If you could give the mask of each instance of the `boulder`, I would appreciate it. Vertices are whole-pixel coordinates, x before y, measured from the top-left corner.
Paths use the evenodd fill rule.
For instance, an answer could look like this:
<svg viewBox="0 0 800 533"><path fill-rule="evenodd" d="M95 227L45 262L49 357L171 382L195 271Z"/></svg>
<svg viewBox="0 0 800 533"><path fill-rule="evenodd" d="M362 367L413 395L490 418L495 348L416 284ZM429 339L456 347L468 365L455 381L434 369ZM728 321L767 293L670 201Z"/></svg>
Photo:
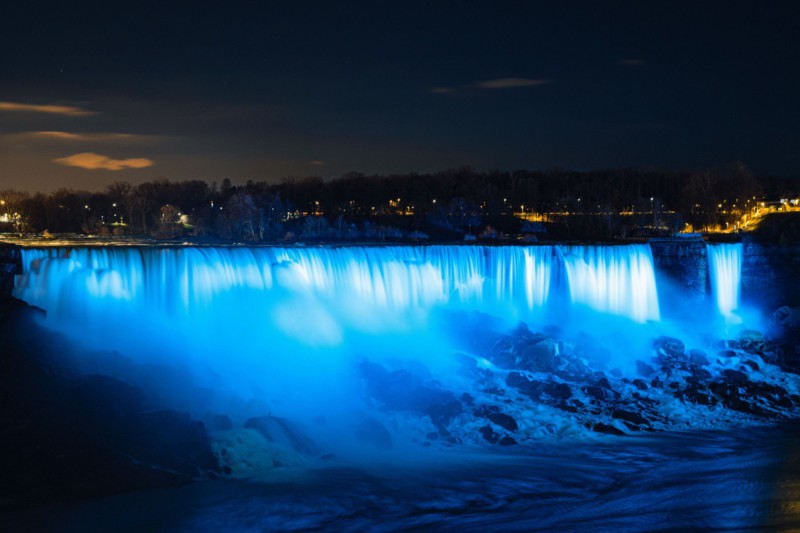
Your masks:
<svg viewBox="0 0 800 533"><path fill-rule="evenodd" d="M310 455L318 455L319 451L315 443L298 428L288 420L284 418L270 415L254 417L247 420L244 425L245 428L253 429L257 431L268 441L284 448L293 450L299 453Z"/></svg>
<svg viewBox="0 0 800 533"><path fill-rule="evenodd" d="M363 362L360 366L361 373L364 378L368 391L371 395L382 403L385 408L392 410L409 411L427 415L439 431L446 431L446 427L453 418L463 412L462 404L452 392L441 389L439 384L434 382L427 382L417 375L403 369L389 371L381 365L369 362Z"/></svg>
<svg viewBox="0 0 800 533"><path fill-rule="evenodd" d="M373 417L367 417L356 425L354 433L358 441L380 450L392 449L393 445L391 435L384 425Z"/></svg>
<svg viewBox="0 0 800 533"><path fill-rule="evenodd" d="M760 367L756 361L750 360L745 360L743 363L744 366L749 368L749 370L755 371L759 371Z"/></svg>
<svg viewBox="0 0 800 533"><path fill-rule="evenodd" d="M636 365L637 371L641 376L646 378L649 377L655 373L655 369L649 364L640 360L636 360Z"/></svg>
<svg viewBox="0 0 800 533"><path fill-rule="evenodd" d="M495 432L490 425L486 425L479 428L480 435L482 435L483 439L490 443L494 444L498 442L501 436Z"/></svg>
<svg viewBox="0 0 800 533"><path fill-rule="evenodd" d="M534 336L525 343L517 347L517 356L514 361L514 367L533 372L537 372L552 373L558 370L555 357L555 342L543 336Z"/></svg>
<svg viewBox="0 0 800 533"><path fill-rule="evenodd" d="M592 430L596 432L606 434L618 436L624 436L625 434L623 431L612 425L599 422L592 426Z"/></svg>
<svg viewBox="0 0 800 533"><path fill-rule="evenodd" d="M231 420L229 416L224 414L212 414L208 420L208 429L213 432L228 431L233 429L233 425Z"/></svg>
<svg viewBox="0 0 800 533"><path fill-rule="evenodd" d="M682 358L685 353L685 344L679 339L667 336L663 336L656 339L654 343L654 348L661 354L673 358Z"/></svg>
<svg viewBox="0 0 800 533"><path fill-rule="evenodd" d="M747 375L743 372L736 370L731 369L727 369L723 371L726 381L735 386L740 386L745 385L748 381Z"/></svg>
<svg viewBox="0 0 800 533"><path fill-rule="evenodd" d="M596 386L586 386L581 389L586 395L598 401L611 401L617 399L621 396L619 392L604 387Z"/></svg>
<svg viewBox="0 0 800 533"><path fill-rule="evenodd" d="M508 431L515 431L518 429L518 425L515 419L509 415L500 412L498 407L494 406L489 406L487 407L483 407L475 411L474 415L490 420L490 421Z"/></svg>
<svg viewBox="0 0 800 533"><path fill-rule="evenodd" d="M566 400L572 396L572 390L568 384L554 381L539 381L530 379L521 373L517 372L511 372L506 378L506 384L510 387L515 388L536 402L543 401L547 399L562 400Z"/></svg>
<svg viewBox="0 0 800 533"><path fill-rule="evenodd" d="M463 408L461 404L452 393L441 391L441 394L436 395L424 412L429 417L436 428L441 432L446 433L446 428L452 419L459 415L463 412Z"/></svg>
<svg viewBox="0 0 800 533"><path fill-rule="evenodd" d="M702 350L698 349L691 349L689 353L689 360L692 365L699 366L708 366L709 362L706 352Z"/></svg>
<svg viewBox="0 0 800 533"><path fill-rule="evenodd" d="M648 425L651 423L646 418L635 412L627 410L621 409L615 409L612 413L612 417L621 420L637 425Z"/></svg>

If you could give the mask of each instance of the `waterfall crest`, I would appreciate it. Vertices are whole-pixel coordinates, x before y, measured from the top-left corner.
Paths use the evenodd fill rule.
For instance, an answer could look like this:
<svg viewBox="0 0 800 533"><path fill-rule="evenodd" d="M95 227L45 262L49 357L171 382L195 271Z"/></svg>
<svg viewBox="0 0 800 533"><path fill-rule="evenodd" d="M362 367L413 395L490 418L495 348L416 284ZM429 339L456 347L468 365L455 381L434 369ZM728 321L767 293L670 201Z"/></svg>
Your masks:
<svg viewBox="0 0 800 533"><path fill-rule="evenodd" d="M74 315L76 308L98 306L101 313L120 306L162 312L175 319L220 307L220 298L236 297L240 313L251 298L269 300L282 293L304 294L343 305L354 312L356 307L366 314L396 312L440 306L474 309L512 319L525 319L542 310L554 299L643 322L660 318L652 256L647 245L617 246L509 246L263 247L173 248L99 247L23 249L23 271L15 295L64 319ZM552 281L554 268L565 268L568 294L559 294Z"/></svg>

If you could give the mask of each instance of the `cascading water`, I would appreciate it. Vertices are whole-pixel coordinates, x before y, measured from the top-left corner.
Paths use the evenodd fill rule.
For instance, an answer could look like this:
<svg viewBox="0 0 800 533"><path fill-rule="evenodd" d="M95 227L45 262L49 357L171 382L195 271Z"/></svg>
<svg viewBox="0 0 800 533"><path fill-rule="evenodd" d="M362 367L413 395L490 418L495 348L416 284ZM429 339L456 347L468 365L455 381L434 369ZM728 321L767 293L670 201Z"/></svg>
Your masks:
<svg viewBox="0 0 800 533"><path fill-rule="evenodd" d="M75 321L76 314L89 313L100 319L118 311L139 312L139 316L158 315L176 324L187 320L193 324L210 313L218 316L263 311L263 306L288 294L312 298L325 307L334 307L338 318L352 326L374 325L402 313L442 306L475 309L512 320L527 319L546 308L552 297L569 300L572 304L642 322L659 319L655 277L651 252L646 245L623 246L538 246L482 247L478 246L266 248L68 248L30 249L23 250L24 273L16 290L17 297L48 310L56 321ZM564 262L569 294L552 294L551 279L555 262Z"/></svg>
<svg viewBox="0 0 800 533"><path fill-rule="evenodd" d="M596 311L629 317L638 322L657 321L659 317L659 308L652 254L648 245L630 245L628 246L574 246L562 247L563 258L567 273L571 301L576 304L584 305Z"/></svg>
<svg viewBox="0 0 800 533"><path fill-rule="evenodd" d="M27 249L23 251L24 274L16 290L17 296L52 313L56 320L68 320L78 307L93 306L102 314L124 302L129 309L167 314L172 321L207 312L247 312L258 308L245 306L241 298L253 298L266 302L283 292L312 295L333 304L355 322L360 317L372 322L375 313L393 313L442 305L463 306L518 319L546 305L550 295L550 274L553 257L553 247L476 247L456 246L395 247L246 248L119 248ZM234 309L219 309L220 299L235 293L240 300Z"/></svg>
<svg viewBox="0 0 800 533"><path fill-rule="evenodd" d="M734 313L739 307L740 288L743 257L743 246L740 242L731 244L708 244L707 251L712 292L717 312L729 321L734 317Z"/></svg>
<svg viewBox="0 0 800 533"><path fill-rule="evenodd" d="M572 313L592 312L634 323L658 320L659 313L652 258L646 245L622 246L546 246L224 247L92 247L23 249L23 272L16 285L15 296L48 311L48 324L96 348L116 348L150 365L172 360L190 367L210 383L221 379L233 394L246 395L255 382L269 390L273 401L300 401L299 390L312 386L331 388L340 382L344 397L350 364L365 356L387 360L419 360L444 372L452 362L452 347L445 327L439 328L440 311L481 311L511 324L519 322L566 325ZM566 273L566 285L552 282L556 269ZM583 330L594 321L578 320Z"/></svg>
<svg viewBox="0 0 800 533"><path fill-rule="evenodd" d="M397 430L397 439L430 435L432 422L438 432L463 411L454 390L485 402L499 402L493 393L509 385L506 374L524 359L533 373L562 371L577 380L596 375L593 369L635 375L637 361L651 355L653 339L671 326L661 320L654 261L649 245L625 245L248 247L118 247L24 248L14 295L47 311L45 323L92 348L76 363L87 373L107 374L134 382L170 406L201 416L223 412L243 420L271 413L313 428L313 435L345 454L350 427L374 416ZM740 263L717 255L742 250L711 247L709 253L719 309L734 311L739 276L724 274ZM546 431L550 414L560 430L573 431L573 423L551 413L538 421L526 419L531 413L520 411L513 416ZM410 411L428 416L428 422L404 418ZM517 327L520 320L531 325L530 331Z"/></svg>

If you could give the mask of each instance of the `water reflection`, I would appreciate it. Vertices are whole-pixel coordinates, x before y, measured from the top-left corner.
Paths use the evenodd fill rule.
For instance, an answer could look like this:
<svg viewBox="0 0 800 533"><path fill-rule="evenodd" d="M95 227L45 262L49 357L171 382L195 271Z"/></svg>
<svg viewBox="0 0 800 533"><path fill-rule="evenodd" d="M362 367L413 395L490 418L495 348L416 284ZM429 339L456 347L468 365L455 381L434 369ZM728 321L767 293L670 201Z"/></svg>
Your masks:
<svg viewBox="0 0 800 533"><path fill-rule="evenodd" d="M506 530L613 531L665 530L670 529L732 530L800 528L800 425L792 424L779 428L753 428L731 432L699 432L606 440L580 444L552 443L516 455L472 454L444 456L438 465L411 469L385 465L367 470L338 466L320 470L287 472L283 478L262 482L216 480L179 488L136 493L80 503L19 512L0 520L3 531L262 531L312 529L346 531L414 529Z"/></svg>

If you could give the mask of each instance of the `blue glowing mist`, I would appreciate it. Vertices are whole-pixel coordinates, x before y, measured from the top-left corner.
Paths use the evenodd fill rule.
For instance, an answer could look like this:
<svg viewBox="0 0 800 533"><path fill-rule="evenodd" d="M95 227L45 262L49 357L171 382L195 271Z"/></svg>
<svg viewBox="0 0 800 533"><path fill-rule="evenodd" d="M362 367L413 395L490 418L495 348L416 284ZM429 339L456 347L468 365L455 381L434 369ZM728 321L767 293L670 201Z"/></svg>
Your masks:
<svg viewBox="0 0 800 533"><path fill-rule="evenodd" d="M243 377L267 375L282 383L292 383L305 364L316 371L302 370L303 376L339 370L334 361L361 356L424 360L426 366L447 365L452 349L440 330L433 325L432 315L440 311L481 311L512 324L521 321L566 325L568 317L581 315L586 310L636 324L659 319L659 311L652 257L648 246L452 246L200 248L110 247L23 249L23 274L17 282L16 296L48 311L48 323L96 347L110 347L164 359L187 357L238 384Z"/></svg>
<svg viewBox="0 0 800 533"><path fill-rule="evenodd" d="M137 365L189 369L186 378L170 378L160 396L196 414L222 411L240 419L272 412L312 426L321 416L342 426L368 416L371 408L357 392L361 386L357 368L364 359L394 368L408 368L458 389L459 377L454 352L463 348L458 339L474 310L489 316L480 319L482 328L491 319L509 330L522 320L537 328L557 324L570 334L584 332L604 337L610 346L626 346L614 355L616 368L633 367L634 359L649 352L654 331L664 332L658 289L652 254L649 245L581 246L459 246L232 247L97 247L22 249L23 271L17 282L14 295L47 311L46 324L93 348L118 351ZM738 275L722 277L722 269L714 271L715 295L727 290L722 310L735 310L728 284L738 284ZM344 434L331 424L316 427L315 437L348 448ZM88 371L125 374L124 364L93 361ZM162 369L152 375L172 375Z"/></svg>

